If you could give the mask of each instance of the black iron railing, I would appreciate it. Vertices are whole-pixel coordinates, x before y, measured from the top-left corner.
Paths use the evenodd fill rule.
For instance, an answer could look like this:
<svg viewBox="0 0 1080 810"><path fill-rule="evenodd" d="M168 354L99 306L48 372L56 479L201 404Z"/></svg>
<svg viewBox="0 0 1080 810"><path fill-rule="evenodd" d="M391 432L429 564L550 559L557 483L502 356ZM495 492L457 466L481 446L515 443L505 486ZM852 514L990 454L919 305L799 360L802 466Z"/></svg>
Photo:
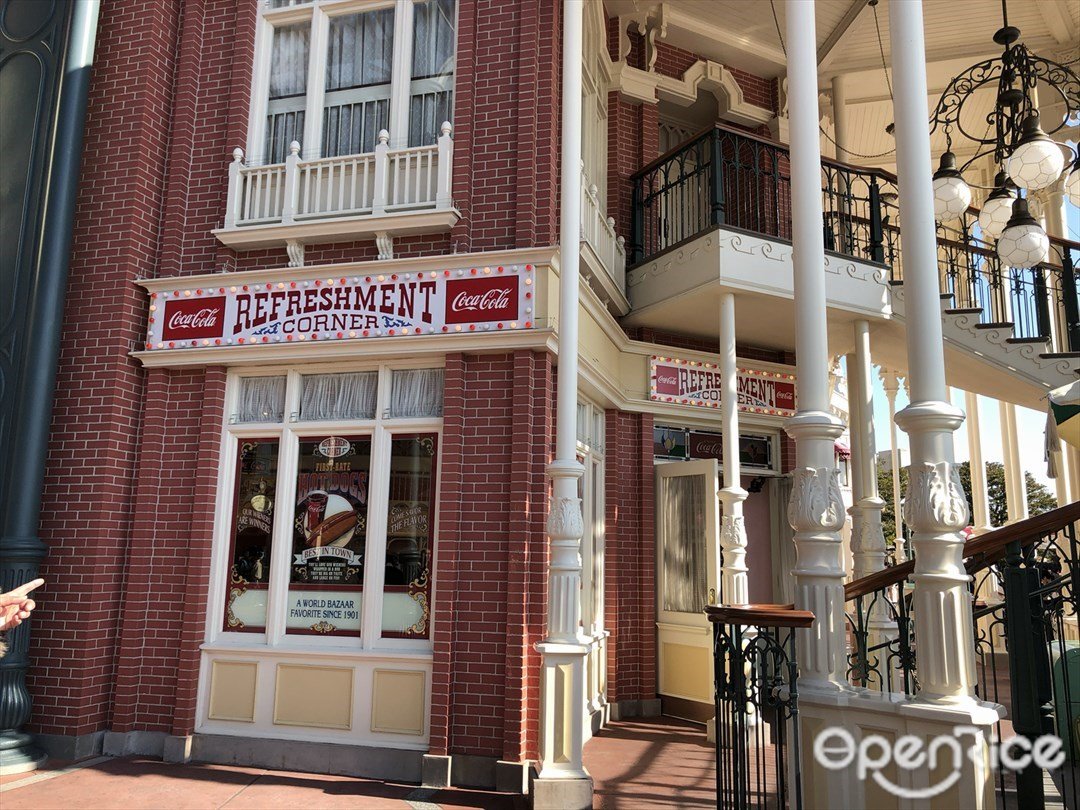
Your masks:
<svg viewBox="0 0 1080 810"><path fill-rule="evenodd" d="M706 612L713 625L715 695L716 805L723 810L748 810L752 808L802 808L802 775L797 681L796 629L811 627L815 614L773 604L739 607L707 607Z"/></svg>
<svg viewBox="0 0 1080 810"><path fill-rule="evenodd" d="M1080 807L1080 629L1075 590L1080 584L1080 551L1078 529L1080 501L969 540L965 547L965 564L971 579L978 696L1006 707L1006 718L995 727L993 743L999 745L1016 733L1031 743L1047 733L1059 737L1067 757L1061 766L1044 771L1034 762L1021 772L999 767L995 777L1000 806L1042 807L1047 797L1044 777L1047 773L1065 807ZM915 564L907 561L846 585L850 647L848 676L853 686L914 695L918 690L917 643L911 631L913 616L908 582Z"/></svg>
<svg viewBox="0 0 1080 810"><path fill-rule="evenodd" d="M632 221L628 247L630 265L637 265L715 228L738 229L784 241L791 240L791 203L789 153L783 145L743 132L718 126L698 134L632 175ZM1004 268L992 247L979 240L978 209L971 209L958 224L939 228L939 270L942 293L951 296L950 308L967 311L982 324L1013 329L1012 339L1044 344L1046 353L1080 352L1080 309L1077 298L1076 266L1080 260L1079 243L1052 238L1049 262L1033 268ZM903 261L897 224L896 178L883 171L823 159L821 181L826 250L863 261L887 265L891 282L903 282Z"/></svg>

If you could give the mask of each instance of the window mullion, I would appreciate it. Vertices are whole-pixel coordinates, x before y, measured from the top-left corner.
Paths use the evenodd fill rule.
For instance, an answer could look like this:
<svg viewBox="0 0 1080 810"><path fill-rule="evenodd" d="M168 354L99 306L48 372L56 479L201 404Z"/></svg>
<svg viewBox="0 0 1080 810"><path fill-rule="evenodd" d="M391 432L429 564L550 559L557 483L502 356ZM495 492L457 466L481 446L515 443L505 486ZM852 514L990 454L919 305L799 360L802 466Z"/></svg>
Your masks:
<svg viewBox="0 0 1080 810"><path fill-rule="evenodd" d="M260 17L257 21L255 48L255 63L253 67L252 100L249 113L247 158L249 163L262 163L266 157L263 153L265 136L270 74L273 46L274 28L269 22Z"/></svg>
<svg viewBox="0 0 1080 810"><path fill-rule="evenodd" d="M393 56L390 109L390 124L389 131L391 148L405 148L408 144L412 61L414 0L398 0L395 11Z"/></svg>
<svg viewBox="0 0 1080 810"><path fill-rule="evenodd" d="M390 473L390 433L379 421L374 433L372 447L371 478L369 512L366 543L363 624L362 636L364 649L371 649L378 645L382 632L383 588L385 577L386 534Z"/></svg>
<svg viewBox="0 0 1080 810"><path fill-rule="evenodd" d="M328 52L329 16L317 7L313 11L312 25L310 36L310 48L306 103L307 109L306 113L302 151L305 160L313 160L321 158L323 117L323 108L326 80L326 67Z"/></svg>
<svg viewBox="0 0 1080 810"><path fill-rule="evenodd" d="M285 616L287 609L291 550L292 546L292 506L295 495L295 472L297 452L297 440L292 430L284 429L279 446L278 470L271 556L270 578L267 601L266 636L268 646L278 646L284 638L286 621Z"/></svg>

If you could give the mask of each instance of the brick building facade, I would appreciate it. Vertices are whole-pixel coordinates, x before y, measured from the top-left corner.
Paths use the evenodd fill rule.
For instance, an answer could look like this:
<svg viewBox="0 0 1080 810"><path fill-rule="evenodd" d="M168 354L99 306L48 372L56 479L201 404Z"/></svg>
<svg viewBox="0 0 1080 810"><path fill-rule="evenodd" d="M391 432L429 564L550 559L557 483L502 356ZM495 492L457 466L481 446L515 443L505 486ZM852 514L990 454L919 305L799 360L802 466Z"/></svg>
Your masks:
<svg viewBox="0 0 1080 810"><path fill-rule="evenodd" d="M49 583L35 620L28 685L34 701L32 729L55 754L69 759L101 751L296 765L306 744L349 746L352 753L327 769L420 780L423 755L452 758L455 782L521 788L521 764L538 756L539 653L545 630L548 482L544 472L553 455L559 171L560 4L554 0L456 0L454 12L452 223L412 227L402 213L387 232L392 251L366 235L363 213L314 237L266 236L276 243L229 246L230 154L255 148L249 130L269 28L339 11L330 0L309 4L247 0L103 0L92 84L41 532L50 549L42 574ZM419 431L438 435L436 509L426 538L428 627L415 638L314 638L269 617L260 635L222 630L239 471L237 440L266 438L237 418L237 396L245 375L279 375L290 392L308 372L382 374L441 368L440 403ZM619 299L591 278L586 310L597 337L583 337L582 397L603 427L579 428L583 455L598 471L586 488L594 570L593 714L654 712L663 689L658 675L655 427L717 431L714 413L648 397L648 357L674 354L707 363L719 345L699 337L619 325ZM263 282L284 287L387 274L493 270L530 274L514 328L458 334L393 335L248 347L154 345L155 301ZM663 105L636 98L606 78L606 162L590 167L618 237L630 235L632 175L659 154ZM646 41L607 13L594 26L600 64L651 72ZM794 461L777 412L747 415L746 431L768 441L773 456L750 478L781 476ZM729 72L763 121L778 113L776 84L733 68ZM342 717L285 703L286 678L312 702L320 689L344 689ZM660 42L656 47L654 73L678 79L703 59ZM790 373L791 353L739 346L740 361L767 374ZM290 564L280 551L269 566L268 615L283 608L289 585L274 572ZM286 444L318 433L285 409L270 432ZM374 414L386 427L333 425L325 435L399 436L406 427ZM420 708L394 707L402 719L381 715L392 694L415 687ZM297 743L290 749L229 749L234 738ZM222 712L219 702L249 700L251 711ZM418 14L411 0L397 0L397 14ZM607 363L632 358L630 377ZM275 517L275 548L290 524ZM296 460L282 449L279 470ZM750 548L770 540L765 526Z"/></svg>

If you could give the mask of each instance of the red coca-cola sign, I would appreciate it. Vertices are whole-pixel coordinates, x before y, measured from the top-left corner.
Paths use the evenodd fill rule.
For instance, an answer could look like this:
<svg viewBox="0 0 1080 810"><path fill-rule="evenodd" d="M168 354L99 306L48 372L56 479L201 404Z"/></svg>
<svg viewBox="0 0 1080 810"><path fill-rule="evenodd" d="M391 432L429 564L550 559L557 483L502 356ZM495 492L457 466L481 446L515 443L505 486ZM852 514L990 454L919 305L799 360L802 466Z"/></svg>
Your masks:
<svg viewBox="0 0 1080 810"><path fill-rule="evenodd" d="M447 282L445 320L446 324L479 323L501 321L513 321L518 319L518 290L519 278L514 277L505 277L451 280Z"/></svg>
<svg viewBox="0 0 1080 810"><path fill-rule="evenodd" d="M689 454L691 458L700 459L712 458L723 461L722 435L695 432L691 431L689 435Z"/></svg>
<svg viewBox="0 0 1080 810"><path fill-rule="evenodd" d="M165 304L162 329L162 336L165 341L198 339L222 337L224 329L226 301L225 296L217 296L171 301Z"/></svg>

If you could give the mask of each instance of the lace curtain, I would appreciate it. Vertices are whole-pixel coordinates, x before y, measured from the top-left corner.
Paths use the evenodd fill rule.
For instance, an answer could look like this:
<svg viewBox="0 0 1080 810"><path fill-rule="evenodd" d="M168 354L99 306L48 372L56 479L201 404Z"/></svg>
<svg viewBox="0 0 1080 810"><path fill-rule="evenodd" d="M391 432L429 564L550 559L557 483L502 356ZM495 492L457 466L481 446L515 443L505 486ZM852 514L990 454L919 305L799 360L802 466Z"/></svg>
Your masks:
<svg viewBox="0 0 1080 810"><path fill-rule="evenodd" d="M235 421L240 422L282 422L284 414L286 376L278 377L247 377L241 379Z"/></svg>
<svg viewBox="0 0 1080 810"><path fill-rule="evenodd" d="M302 380L300 419L306 421L316 421L334 419L372 419L375 415L378 380L377 371L339 374L303 375Z"/></svg>
<svg viewBox="0 0 1080 810"><path fill-rule="evenodd" d="M434 417L441 416L443 412L443 393L444 373L443 369L420 369L416 370L400 370L392 372L392 384L390 410L390 417Z"/></svg>
<svg viewBox="0 0 1080 810"><path fill-rule="evenodd" d="M298 24L275 27L271 60L269 99L274 99L306 93L309 56L310 22L298 23Z"/></svg>
<svg viewBox="0 0 1080 810"><path fill-rule="evenodd" d="M665 543L663 550L664 611L699 613L707 603L705 528L705 478L699 475L664 478L663 497L661 503Z"/></svg>
<svg viewBox="0 0 1080 810"><path fill-rule="evenodd" d="M436 143L442 122L452 120L453 77L455 66L455 0L429 0L414 6L413 50L410 94L409 127L409 146L418 146Z"/></svg>

